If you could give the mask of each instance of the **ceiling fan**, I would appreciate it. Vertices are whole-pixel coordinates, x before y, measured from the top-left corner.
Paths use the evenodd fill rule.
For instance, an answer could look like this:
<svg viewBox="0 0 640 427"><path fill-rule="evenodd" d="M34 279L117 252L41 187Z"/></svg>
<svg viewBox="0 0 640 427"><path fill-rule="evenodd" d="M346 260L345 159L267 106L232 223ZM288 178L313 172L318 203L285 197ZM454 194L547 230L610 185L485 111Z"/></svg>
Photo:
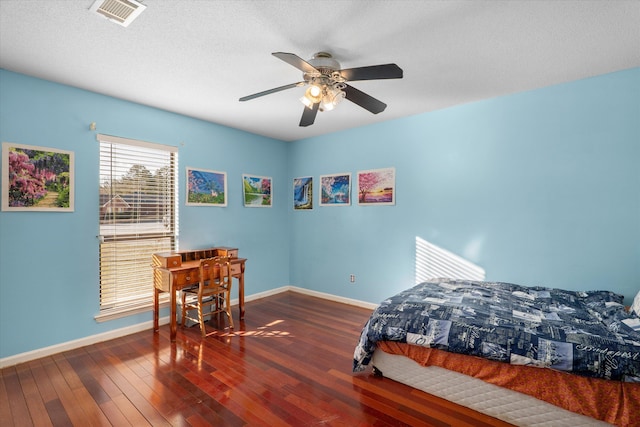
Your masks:
<svg viewBox="0 0 640 427"><path fill-rule="evenodd" d="M239 101L245 101L288 89L296 87L309 86L304 95L300 100L305 106L299 125L305 127L313 124L318 111L330 111L344 98L375 114L382 112L386 108L386 104L346 83L350 81L384 79L395 79L403 77L403 70L394 63L345 69L340 69L340 64L328 52L319 52L314 54L313 58L307 61L292 53L275 52L271 54L304 72L303 73L303 80L250 95L240 98Z"/></svg>

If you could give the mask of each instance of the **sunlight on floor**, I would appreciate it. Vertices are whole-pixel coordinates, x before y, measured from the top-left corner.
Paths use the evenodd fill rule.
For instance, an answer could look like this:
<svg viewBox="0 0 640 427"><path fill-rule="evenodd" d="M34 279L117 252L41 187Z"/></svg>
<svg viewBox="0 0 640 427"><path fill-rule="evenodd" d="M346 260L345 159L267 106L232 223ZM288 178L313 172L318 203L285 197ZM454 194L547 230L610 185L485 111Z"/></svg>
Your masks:
<svg viewBox="0 0 640 427"><path fill-rule="evenodd" d="M274 326L284 322L284 320L276 320L270 323L269 323L264 326L258 327L254 330L240 331L234 331L228 334L234 336L241 336L245 337L249 336L256 337L292 337L289 332L273 329L269 329Z"/></svg>

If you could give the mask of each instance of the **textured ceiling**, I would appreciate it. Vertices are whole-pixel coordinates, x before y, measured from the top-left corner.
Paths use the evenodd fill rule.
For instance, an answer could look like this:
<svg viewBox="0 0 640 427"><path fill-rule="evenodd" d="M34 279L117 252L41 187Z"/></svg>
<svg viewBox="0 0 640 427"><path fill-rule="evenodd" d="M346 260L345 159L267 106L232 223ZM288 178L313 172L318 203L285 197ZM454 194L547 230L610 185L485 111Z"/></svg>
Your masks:
<svg viewBox="0 0 640 427"><path fill-rule="evenodd" d="M146 10L128 27L119 26L88 11L94 0L0 0L0 67L25 74L140 103L286 141L300 139L499 96L640 66L640 1L374 1L329 1L276 0L264 1L145 0ZM351 85L389 104L385 112L375 115L346 100L333 111L319 113L313 126L303 128L298 126L303 107L299 100L305 88L294 88L245 102L237 101L243 96L302 80L301 71L270 55L278 51L294 53L307 60L317 51L330 51L344 68L396 62L404 71L404 79L355 82Z"/></svg>

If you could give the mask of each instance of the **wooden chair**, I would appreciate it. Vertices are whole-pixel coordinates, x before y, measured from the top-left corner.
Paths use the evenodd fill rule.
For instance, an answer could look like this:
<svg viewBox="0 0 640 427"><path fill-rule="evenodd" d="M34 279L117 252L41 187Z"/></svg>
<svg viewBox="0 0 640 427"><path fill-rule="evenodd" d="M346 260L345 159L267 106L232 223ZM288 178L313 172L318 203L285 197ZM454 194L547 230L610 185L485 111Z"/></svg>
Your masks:
<svg viewBox="0 0 640 427"><path fill-rule="evenodd" d="M232 330L234 328L230 305L230 296L232 283L232 279L230 261L229 257L215 257L200 260L199 271L200 278L199 285L182 291L182 324L184 327L186 319L199 323L202 336L206 336L204 321L204 316L212 316L219 313L226 313L229 320L229 325ZM189 314L191 310L196 310L198 315L197 319ZM210 311L206 312L203 309L210 306Z"/></svg>

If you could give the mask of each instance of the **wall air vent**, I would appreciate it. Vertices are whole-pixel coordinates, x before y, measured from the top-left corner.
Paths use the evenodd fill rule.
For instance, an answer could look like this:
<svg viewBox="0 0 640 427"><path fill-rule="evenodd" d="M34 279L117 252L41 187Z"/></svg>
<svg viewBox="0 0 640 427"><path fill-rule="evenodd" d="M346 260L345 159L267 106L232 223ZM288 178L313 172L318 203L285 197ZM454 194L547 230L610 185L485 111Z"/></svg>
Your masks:
<svg viewBox="0 0 640 427"><path fill-rule="evenodd" d="M96 0L90 8L90 11L100 15L122 26L127 27L146 7L146 6L134 0Z"/></svg>

